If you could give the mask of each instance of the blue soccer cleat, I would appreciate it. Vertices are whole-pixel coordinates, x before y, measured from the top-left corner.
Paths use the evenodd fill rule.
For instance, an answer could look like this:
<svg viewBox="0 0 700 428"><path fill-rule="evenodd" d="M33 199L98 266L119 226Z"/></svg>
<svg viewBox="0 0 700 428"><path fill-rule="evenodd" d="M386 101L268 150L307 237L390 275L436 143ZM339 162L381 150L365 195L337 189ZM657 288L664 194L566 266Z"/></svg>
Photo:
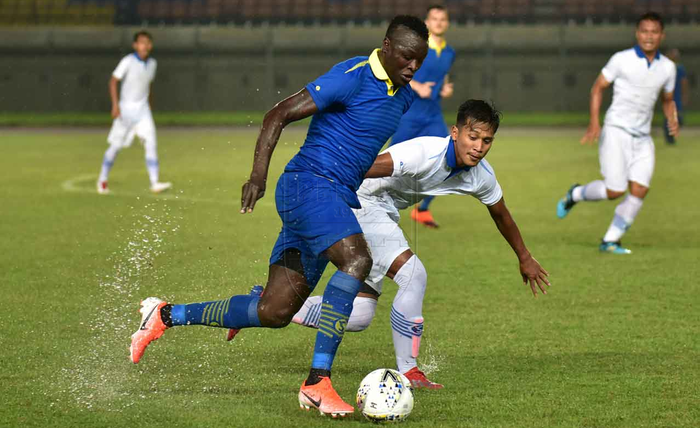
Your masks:
<svg viewBox="0 0 700 428"><path fill-rule="evenodd" d="M620 242L608 242L602 241L599 247L600 252L604 253L617 254L630 254L633 252L626 248L622 247Z"/></svg>
<svg viewBox="0 0 700 428"><path fill-rule="evenodd" d="M565 218L576 203L573 199L572 195L573 191L580 184L576 183L576 184L572 185L563 198L558 201L557 206L557 217L561 219Z"/></svg>
<svg viewBox="0 0 700 428"><path fill-rule="evenodd" d="M249 294L255 296L260 296L262 295L264 291L264 287L261 285L254 285L251 290ZM229 329L227 336L227 341L231 341L240 331L240 329Z"/></svg>

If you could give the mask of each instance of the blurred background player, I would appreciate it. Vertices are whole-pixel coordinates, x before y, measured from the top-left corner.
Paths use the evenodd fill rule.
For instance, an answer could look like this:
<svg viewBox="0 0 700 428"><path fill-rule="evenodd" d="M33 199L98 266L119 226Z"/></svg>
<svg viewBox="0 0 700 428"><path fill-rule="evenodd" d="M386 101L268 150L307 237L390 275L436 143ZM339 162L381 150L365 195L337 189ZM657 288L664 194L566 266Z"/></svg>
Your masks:
<svg viewBox="0 0 700 428"><path fill-rule="evenodd" d="M676 64L676 78L674 92L674 99L678 115L679 129L683 124L683 115L684 107L688 105L689 99L689 83L685 68L680 62L681 55L679 49L674 48L667 51L666 56ZM668 144L675 144L675 137L669 134L668 122L664 120L664 133L665 139Z"/></svg>
<svg viewBox="0 0 700 428"><path fill-rule="evenodd" d="M157 152L156 130L150 107L150 87L156 73L157 61L149 56L153 46L152 37L147 31L139 31L134 36L133 46L134 52L124 57L113 72L109 84L109 91L112 104L111 115L113 119L113 124L107 139L109 146L104 155L101 169L97 184L97 191L100 195L109 193L108 180L109 173L120 150L131 145L135 136L141 140L145 150L145 160L150 182L150 190L155 193L159 193L172 187L170 182L163 183L159 182L159 164ZM121 82L120 96L117 92L117 86Z"/></svg>
<svg viewBox="0 0 700 428"><path fill-rule="evenodd" d="M410 84L412 88L418 97L409 110L402 118L399 127L390 144L394 145L421 136L429 136L446 137L449 133L444 118L440 102L442 98L450 98L453 94L453 85L449 80L448 73L455 59L455 52L453 48L447 45L444 36L449 26L449 19L448 12L443 5L433 5L428 8L425 22L430 34L428 54L423 64L414 77ZM439 227L429 210L429 205L435 196L428 196L411 213L411 219L431 228Z"/></svg>
<svg viewBox="0 0 700 428"><path fill-rule="evenodd" d="M408 378L414 388L441 389L443 385L431 382L416 365L424 323L422 307L427 285L427 272L422 262L412 251L399 225L399 211L430 195L472 195L485 205L498 229L517 255L522 278L536 296L537 287L546 294L545 285L549 285L548 274L531 255L524 243L518 228L505 204L501 188L490 165L485 159L491 147L500 122L500 113L483 100L468 100L459 107L456 123L448 137L420 137L402 144L392 146L378 157L358 191L362 209L353 210L369 244L373 259L372 269L353 305L353 309L346 327L346 331L361 331L367 328L374 317L378 298L381 293L384 275L396 282L399 288L393 302L390 315L393 339L398 370ZM306 301L303 307L293 318L293 322L310 327L319 328L322 300L321 296L313 296Z"/></svg>
<svg viewBox="0 0 700 428"><path fill-rule="evenodd" d="M149 298L141 303L142 322L138 331L132 336L131 361L137 364L149 343L161 336L168 327L182 325L201 325L239 329L251 327L281 328L287 326L316 286L329 261L338 269L329 281L324 291L320 327L317 333L310 373L301 386L298 396L300 406L336 417L352 413L355 409L338 395L331 383L331 368L355 299L372 267L372 259L360 226L351 209L361 207L356 192L379 152L397 128L401 117L409 108L415 97L408 85L428 53L428 31L423 21L413 16L397 16L390 22L381 46L368 57L356 57L335 65L330 71L314 80L299 92L280 102L265 115L256 146L252 171L242 190L241 214L251 213L256 203L265 193L270 160L283 128L289 123L313 116L303 146L285 168L277 183L275 202L283 225L271 255L267 286L263 295L239 295L223 300L181 305L170 305L156 298Z"/></svg>
<svg viewBox="0 0 700 428"><path fill-rule="evenodd" d="M640 210L650 185L655 163L654 144L650 134L653 111L659 92L663 89L663 111L667 121L669 135L676 137L679 130L678 119L674 99L676 68L672 61L658 52L665 35L663 21L658 14L649 11L638 19L636 30L637 46L614 54L604 68L592 87L590 99L590 123L581 143L591 143L600 137L599 158L603 180L593 181L583 186L574 184L557 204L557 216L563 220L577 202L618 199L629 190L629 194L615 209L614 217L599 247L601 252L620 254L631 254L630 250L621 246L620 239L630 227ZM602 133L599 121L599 115L603 91L612 84L614 88L612 103L607 112Z"/></svg>

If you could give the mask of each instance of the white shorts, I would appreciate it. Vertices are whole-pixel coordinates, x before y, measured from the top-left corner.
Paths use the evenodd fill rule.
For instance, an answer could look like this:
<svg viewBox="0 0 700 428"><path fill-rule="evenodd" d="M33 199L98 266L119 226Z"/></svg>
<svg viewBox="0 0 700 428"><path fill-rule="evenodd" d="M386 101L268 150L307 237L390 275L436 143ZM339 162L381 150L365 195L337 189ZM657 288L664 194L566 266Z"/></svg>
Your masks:
<svg viewBox="0 0 700 428"><path fill-rule="evenodd" d="M394 261L398 256L410 248L408 243L398 223L399 219L398 212L390 212L380 206L372 205L363 205L364 208L353 211L362 229L372 255L373 263L370 273L365 283L381 294L383 279Z"/></svg>
<svg viewBox="0 0 700 428"><path fill-rule="evenodd" d="M143 144L156 145L156 133L154 121L151 112L149 108L141 108L136 110L126 109L120 109L121 115L114 120L110 131L107 140L109 144L124 148L129 147L132 143L135 136L139 137Z"/></svg>
<svg viewBox="0 0 700 428"><path fill-rule="evenodd" d="M623 192L627 190L629 181L634 181L646 187L650 186L655 164L655 149L653 141L649 135L643 136L634 136L621 128L610 126L604 126L601 134L599 148L599 161L606 188L618 192Z"/></svg>

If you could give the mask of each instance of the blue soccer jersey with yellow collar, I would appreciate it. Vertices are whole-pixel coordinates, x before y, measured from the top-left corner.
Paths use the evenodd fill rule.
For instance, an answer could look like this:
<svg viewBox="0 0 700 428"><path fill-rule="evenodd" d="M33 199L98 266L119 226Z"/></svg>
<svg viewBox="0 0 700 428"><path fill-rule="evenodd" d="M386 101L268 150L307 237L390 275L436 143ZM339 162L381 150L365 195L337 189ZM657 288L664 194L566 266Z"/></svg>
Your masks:
<svg viewBox="0 0 700 428"><path fill-rule="evenodd" d="M356 57L335 65L330 71L305 86L318 108L318 112L313 115L304 144L285 168L285 172L309 172L341 185L345 189L341 190L343 199L354 208L360 208L355 192L359 187L381 148L396 130L402 115L407 112L416 95L409 87L395 87L381 64L377 49L368 57Z"/></svg>

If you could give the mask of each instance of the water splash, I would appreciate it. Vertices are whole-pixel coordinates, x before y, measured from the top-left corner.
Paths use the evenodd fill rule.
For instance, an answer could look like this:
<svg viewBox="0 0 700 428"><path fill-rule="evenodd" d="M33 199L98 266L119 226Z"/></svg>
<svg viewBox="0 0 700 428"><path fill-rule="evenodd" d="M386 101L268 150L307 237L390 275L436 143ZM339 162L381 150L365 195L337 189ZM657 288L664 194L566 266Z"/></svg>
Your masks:
<svg viewBox="0 0 700 428"><path fill-rule="evenodd" d="M427 343L421 358L420 368L426 375L433 374L439 372L442 364L444 360L444 356L442 356L435 351L431 343Z"/></svg>
<svg viewBox="0 0 700 428"><path fill-rule="evenodd" d="M128 365L128 340L139 317L136 313L142 284L153 284L165 281L166 269L156 269L156 260L165 253L165 237L177 233L182 216L172 215L168 204L156 202L147 204L140 208L132 207L133 224L121 233L124 244L108 258L113 264L111 273L97 279L97 286L89 300L95 304L86 308L84 328L86 339L75 347L77 352L72 365L61 370L53 383L58 386L62 397L69 397L82 408L88 410L94 407L114 411L122 411L145 397L142 391L136 391L128 387L129 379L138 374ZM147 386L150 391L157 391L157 384Z"/></svg>

